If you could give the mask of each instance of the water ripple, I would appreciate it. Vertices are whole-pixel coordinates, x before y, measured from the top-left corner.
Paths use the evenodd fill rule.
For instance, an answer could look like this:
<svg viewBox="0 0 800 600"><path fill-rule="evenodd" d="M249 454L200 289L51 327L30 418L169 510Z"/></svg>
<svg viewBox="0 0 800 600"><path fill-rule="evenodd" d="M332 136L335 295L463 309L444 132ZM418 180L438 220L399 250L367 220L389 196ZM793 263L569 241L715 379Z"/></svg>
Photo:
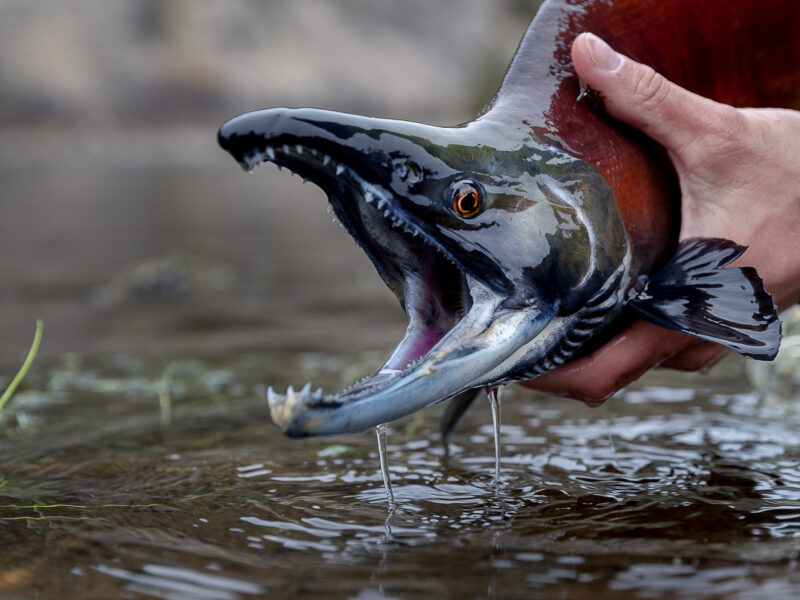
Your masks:
<svg viewBox="0 0 800 600"><path fill-rule="evenodd" d="M524 597L565 593L571 597L666 598L681 596L739 599L800 596L796 559L800 551L800 411L773 398L763 398L732 384L737 374L695 380L690 376L665 388L657 374L599 409L511 390L503 408L501 480L495 481L489 409L470 411L457 432L448 457L437 440L438 408L389 428L389 460L396 507L388 507L372 435L297 441L284 439L265 419L262 396L208 399L203 386L255 387L262 374L254 365L251 381L235 369L203 379L201 365L177 371L184 409L165 430L155 399L136 398L109 415L101 410L117 397L101 369L72 386L62 381L58 400L12 405L6 423L37 423L36 428L12 429L0 444L0 526L10 562L0 569L0 581L43 581L42 595L57 597L63 583L98 591L95 597L244 598L248 596L334 598ZM132 373L134 395L148 389L144 373ZM103 383L91 396L84 395L91 382ZM19 419L28 409L36 419Z"/></svg>

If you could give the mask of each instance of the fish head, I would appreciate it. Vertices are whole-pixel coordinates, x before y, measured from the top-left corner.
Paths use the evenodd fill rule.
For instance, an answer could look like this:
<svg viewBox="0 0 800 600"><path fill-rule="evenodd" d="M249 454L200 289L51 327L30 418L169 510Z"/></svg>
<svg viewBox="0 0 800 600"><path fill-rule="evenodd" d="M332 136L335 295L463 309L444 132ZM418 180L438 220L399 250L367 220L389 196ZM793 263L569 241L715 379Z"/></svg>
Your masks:
<svg viewBox="0 0 800 600"><path fill-rule="evenodd" d="M547 348L529 351L539 335L556 317L572 314L617 271L627 252L627 241L611 190L600 173L593 166L539 139L525 126L514 128L486 117L458 127L441 127L318 110L277 108L247 113L221 126L218 141L246 170L269 160L317 184L326 192L336 217L368 256L387 285L396 294L410 321L405 335L385 364L372 376L333 396L310 391L310 386L283 395L270 392L271 413L275 423L291 437L360 431L392 420L472 388L506 382L522 369L511 357L545 355Z"/></svg>

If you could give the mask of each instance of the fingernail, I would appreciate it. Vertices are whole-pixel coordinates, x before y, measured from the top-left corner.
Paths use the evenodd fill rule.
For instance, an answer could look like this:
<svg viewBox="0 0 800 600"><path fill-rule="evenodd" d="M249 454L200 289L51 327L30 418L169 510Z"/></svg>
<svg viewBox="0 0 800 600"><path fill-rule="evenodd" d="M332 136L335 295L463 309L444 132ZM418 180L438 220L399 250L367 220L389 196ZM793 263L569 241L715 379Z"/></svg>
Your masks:
<svg viewBox="0 0 800 600"><path fill-rule="evenodd" d="M586 36L586 44L589 55L596 67L602 70L612 71L618 67L621 61L620 55L610 47L607 43L597 36L589 32Z"/></svg>

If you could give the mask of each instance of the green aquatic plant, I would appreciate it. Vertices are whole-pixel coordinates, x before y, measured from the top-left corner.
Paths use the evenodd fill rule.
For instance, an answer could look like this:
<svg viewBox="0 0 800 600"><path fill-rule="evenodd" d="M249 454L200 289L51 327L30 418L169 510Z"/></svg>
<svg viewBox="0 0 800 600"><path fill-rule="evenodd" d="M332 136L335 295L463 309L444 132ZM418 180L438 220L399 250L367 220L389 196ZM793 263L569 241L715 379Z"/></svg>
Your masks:
<svg viewBox="0 0 800 600"><path fill-rule="evenodd" d="M30 522L39 521L109 521L109 517L75 514L66 514L58 511L107 511L111 509L153 509L158 510L171 509L175 505L162 503L110 503L93 505L85 504L55 503L49 504L45 503L36 502L29 504L8 504L0 505L0 511L18 511L29 510L34 514L21 515L9 514L0 517L4 521L26 521ZM186 503L212 495L211 493L204 493L190 496L176 500L177 503Z"/></svg>
<svg viewBox="0 0 800 600"><path fill-rule="evenodd" d="M43 322L40 318L36 323L36 328L33 342L27 356L20 369L5 391L0 398L0 411L4 406L13 395L30 368L38 352L42 337L43 331Z"/></svg>

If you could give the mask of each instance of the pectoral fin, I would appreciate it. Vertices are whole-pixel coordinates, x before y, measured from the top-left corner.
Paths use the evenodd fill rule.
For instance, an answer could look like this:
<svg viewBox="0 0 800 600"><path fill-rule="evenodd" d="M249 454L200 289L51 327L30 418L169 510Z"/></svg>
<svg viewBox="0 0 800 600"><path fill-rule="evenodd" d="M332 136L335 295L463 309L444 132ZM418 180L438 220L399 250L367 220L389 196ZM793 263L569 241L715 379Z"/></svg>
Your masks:
<svg viewBox="0 0 800 600"><path fill-rule="evenodd" d="M481 390L481 388L474 388L461 393L450 400L440 422L440 431L445 452L449 453L449 444L451 436L458 423L469 408Z"/></svg>
<svg viewBox="0 0 800 600"><path fill-rule="evenodd" d="M721 344L743 355L761 360L772 360L779 349L781 338L781 323L771 296L764 288L761 278L753 267L725 267L741 255L747 248L724 238L693 238L681 242L673 258L650 279L641 278L630 294L628 302L643 318L660 326Z"/></svg>

